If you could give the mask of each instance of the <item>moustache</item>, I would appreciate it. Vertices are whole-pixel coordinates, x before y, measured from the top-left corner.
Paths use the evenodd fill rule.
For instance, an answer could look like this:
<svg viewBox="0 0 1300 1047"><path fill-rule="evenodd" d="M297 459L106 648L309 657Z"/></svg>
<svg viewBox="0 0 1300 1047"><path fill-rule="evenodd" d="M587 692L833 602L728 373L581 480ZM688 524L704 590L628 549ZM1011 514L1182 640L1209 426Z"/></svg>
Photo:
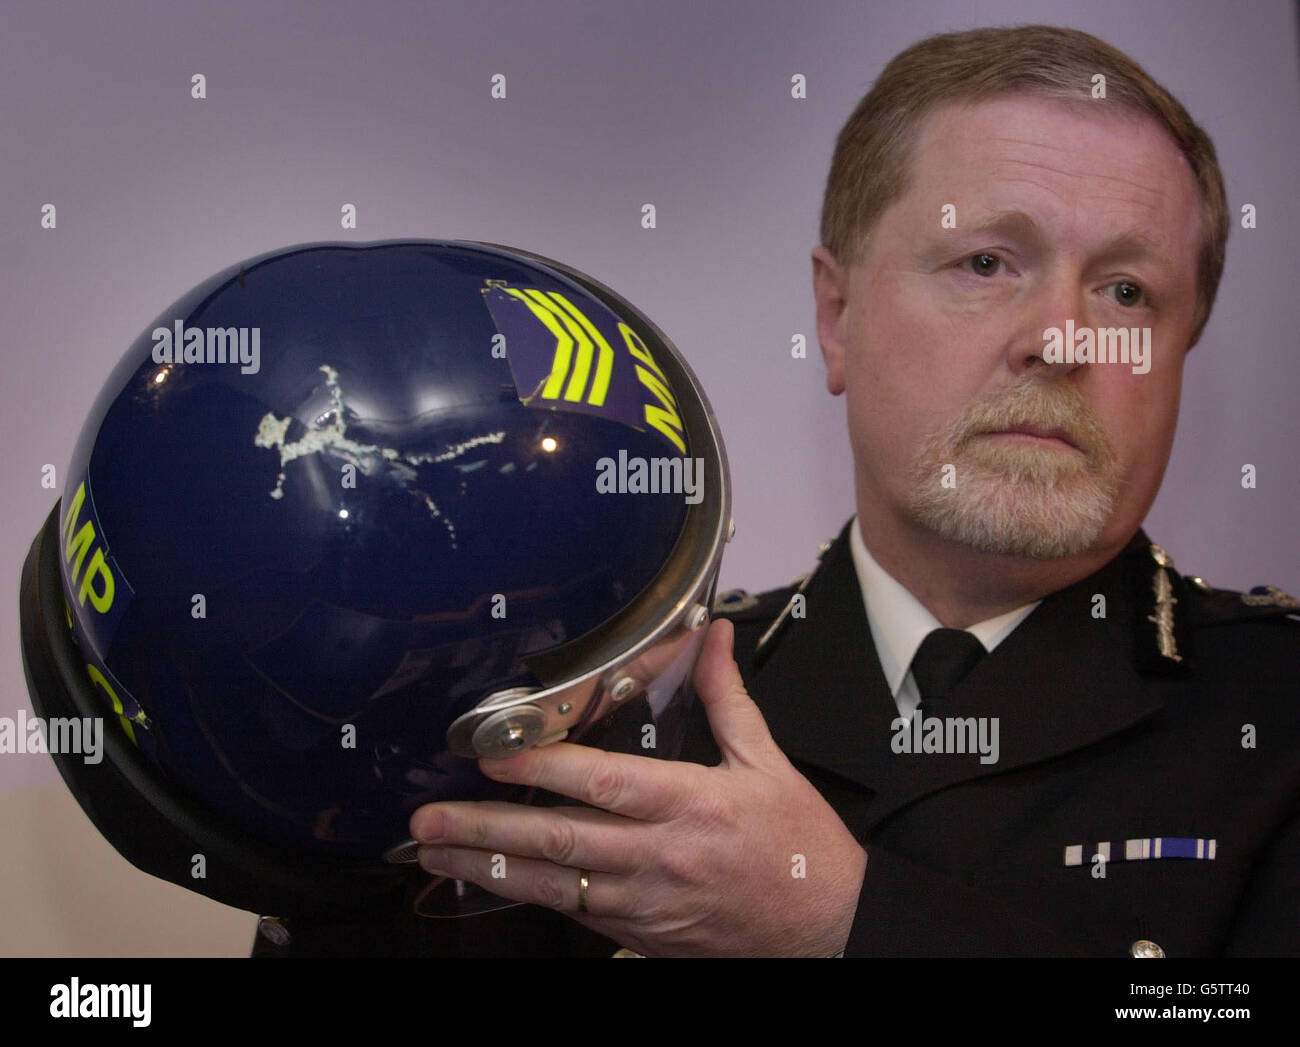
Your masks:
<svg viewBox="0 0 1300 1047"><path fill-rule="evenodd" d="M1046 387L1036 383L1025 383L975 401L967 408L957 424L957 445L961 446L978 436L1000 431L1021 430L1042 436L1054 436L1071 444L1092 461L1108 460L1113 453L1104 425L1077 390L1068 386Z"/></svg>

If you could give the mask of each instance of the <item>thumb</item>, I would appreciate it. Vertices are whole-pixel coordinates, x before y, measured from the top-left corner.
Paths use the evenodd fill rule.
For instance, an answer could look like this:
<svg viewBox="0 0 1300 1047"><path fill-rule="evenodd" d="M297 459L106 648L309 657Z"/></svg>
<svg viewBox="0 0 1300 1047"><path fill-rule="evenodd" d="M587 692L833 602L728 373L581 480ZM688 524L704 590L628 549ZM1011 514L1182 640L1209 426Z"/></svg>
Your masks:
<svg viewBox="0 0 1300 1047"><path fill-rule="evenodd" d="M760 711L748 694L733 656L734 626L727 619L718 619L711 624L693 674L693 681L697 695L704 706L714 739L725 763L756 764L774 744Z"/></svg>

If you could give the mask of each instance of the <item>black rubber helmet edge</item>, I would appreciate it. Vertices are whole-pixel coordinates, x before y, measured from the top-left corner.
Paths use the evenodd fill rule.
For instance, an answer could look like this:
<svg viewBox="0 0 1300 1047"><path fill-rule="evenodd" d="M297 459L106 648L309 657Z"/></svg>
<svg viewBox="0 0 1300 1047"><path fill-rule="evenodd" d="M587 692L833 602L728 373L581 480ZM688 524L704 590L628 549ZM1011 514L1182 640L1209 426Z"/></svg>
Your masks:
<svg viewBox="0 0 1300 1047"><path fill-rule="evenodd" d="M22 571L20 586L20 627L23 664L34 711L39 717L100 717L109 721L103 733L103 759L88 765L79 754L51 755L66 784L101 834L133 865L145 872L231 906L264 915L316 917L360 912L411 887L422 875L415 865L405 868L292 854L274 849L210 811L152 767L111 720L112 715L85 670L85 659L66 625L59 561L59 502L54 507L32 545ZM192 879L193 856L204 855L205 877Z"/></svg>

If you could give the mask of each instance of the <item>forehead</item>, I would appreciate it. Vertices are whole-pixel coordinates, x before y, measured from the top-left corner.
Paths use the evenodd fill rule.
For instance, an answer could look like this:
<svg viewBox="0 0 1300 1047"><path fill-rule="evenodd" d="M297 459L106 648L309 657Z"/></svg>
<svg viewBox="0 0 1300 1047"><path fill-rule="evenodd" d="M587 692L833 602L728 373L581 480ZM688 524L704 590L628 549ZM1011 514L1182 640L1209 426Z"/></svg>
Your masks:
<svg viewBox="0 0 1300 1047"><path fill-rule="evenodd" d="M909 190L898 203L927 214L946 203L957 204L958 229L965 220L977 220L980 212L1026 211L1050 232L1137 234L1159 244L1168 254L1185 259L1195 258L1199 230L1200 198L1190 165L1166 130L1152 118L1121 109L1106 101L1068 102L1017 93L970 103L950 103L939 106L922 121L911 159Z"/></svg>

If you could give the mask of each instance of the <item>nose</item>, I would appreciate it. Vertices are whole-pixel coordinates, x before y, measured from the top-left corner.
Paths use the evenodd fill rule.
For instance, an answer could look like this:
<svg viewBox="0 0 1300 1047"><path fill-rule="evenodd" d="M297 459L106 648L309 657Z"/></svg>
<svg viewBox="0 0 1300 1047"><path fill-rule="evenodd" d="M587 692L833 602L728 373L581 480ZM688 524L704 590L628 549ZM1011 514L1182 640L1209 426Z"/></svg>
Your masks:
<svg viewBox="0 0 1300 1047"><path fill-rule="evenodd" d="M1074 332L1087 324L1086 291L1080 274L1072 267L1062 265L1043 275L1017 305L1021 313L1015 326L1016 336L1008 342L1008 365L1017 376L1033 371L1052 379L1064 377L1083 365L1073 361Z"/></svg>

